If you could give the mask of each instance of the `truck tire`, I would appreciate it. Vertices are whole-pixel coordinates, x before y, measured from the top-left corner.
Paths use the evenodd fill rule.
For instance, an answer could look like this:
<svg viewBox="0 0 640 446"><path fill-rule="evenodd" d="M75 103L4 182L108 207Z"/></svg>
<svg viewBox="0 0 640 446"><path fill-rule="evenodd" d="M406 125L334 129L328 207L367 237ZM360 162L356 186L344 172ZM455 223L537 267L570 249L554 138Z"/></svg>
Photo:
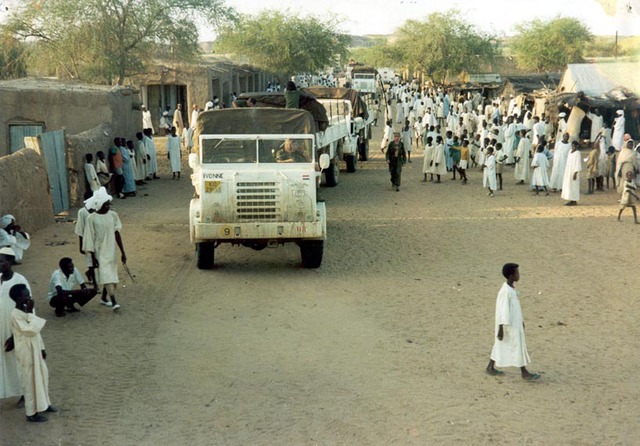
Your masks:
<svg viewBox="0 0 640 446"><path fill-rule="evenodd" d="M345 155L346 169L347 172L351 173L356 172L357 168L357 155Z"/></svg>
<svg viewBox="0 0 640 446"><path fill-rule="evenodd" d="M214 265L215 246L213 242L203 242L196 244L196 264L198 269L212 269Z"/></svg>
<svg viewBox="0 0 640 446"><path fill-rule="evenodd" d="M365 139L365 140L361 141L358 146L358 150L360 159L360 161L367 161L368 159L369 147L369 141Z"/></svg>
<svg viewBox="0 0 640 446"><path fill-rule="evenodd" d="M313 268L317 268L321 265L323 256L323 240L312 240L310 241L303 241L299 243L300 248L301 258L303 267L311 269Z"/></svg>
<svg viewBox="0 0 640 446"><path fill-rule="evenodd" d="M325 177L325 187L333 187L337 186L338 182L339 174L339 164L335 158L330 163L329 167L324 171Z"/></svg>

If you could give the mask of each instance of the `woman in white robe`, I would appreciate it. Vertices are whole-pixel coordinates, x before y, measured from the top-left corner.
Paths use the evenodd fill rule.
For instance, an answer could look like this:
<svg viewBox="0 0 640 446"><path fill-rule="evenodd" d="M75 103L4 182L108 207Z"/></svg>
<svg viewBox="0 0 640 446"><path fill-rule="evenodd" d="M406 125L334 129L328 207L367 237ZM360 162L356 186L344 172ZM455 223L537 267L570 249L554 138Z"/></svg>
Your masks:
<svg viewBox="0 0 640 446"><path fill-rule="evenodd" d="M578 149L578 144L575 140L571 146L571 151L567 159L565 170L561 197L569 202L565 205L575 205L580 198L580 177L579 173L582 169L580 153Z"/></svg>

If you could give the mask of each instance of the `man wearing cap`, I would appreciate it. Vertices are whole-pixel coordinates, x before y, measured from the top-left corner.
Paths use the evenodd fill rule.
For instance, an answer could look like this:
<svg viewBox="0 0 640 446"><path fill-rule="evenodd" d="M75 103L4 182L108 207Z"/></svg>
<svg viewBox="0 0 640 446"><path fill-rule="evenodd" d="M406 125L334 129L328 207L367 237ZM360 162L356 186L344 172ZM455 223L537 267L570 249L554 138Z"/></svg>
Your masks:
<svg viewBox="0 0 640 446"><path fill-rule="evenodd" d="M30 235L24 231L22 231L20 226L16 224L15 217L12 215L8 214L0 218L0 247L10 247L14 253L14 264L20 264L23 257L24 251L28 249L30 245Z"/></svg>
<svg viewBox="0 0 640 446"><path fill-rule="evenodd" d="M83 250L91 254L94 268L96 269L96 280L104 289L110 298L110 302L106 300L106 296L103 295L102 303L116 311L120 309L115 297L116 286L119 281L118 275L116 246L120 248L122 264L126 263L126 257L120 233L122 225L117 213L110 210L111 196L107 194L105 190L101 189L94 194L96 212L89 215L83 237Z"/></svg>
<svg viewBox="0 0 640 446"><path fill-rule="evenodd" d="M2 247L0 250L0 378L0 399L23 395L15 353L5 351L5 342L12 336L11 327L11 314L15 306L9 295L9 291L15 284L25 284L29 290L29 284L25 277L18 273L13 271L11 266L15 258L15 252L9 247Z"/></svg>
<svg viewBox="0 0 640 446"><path fill-rule="evenodd" d="M615 147L616 151L620 152L624 145L625 118L623 110L617 110L616 112L617 116L614 120L612 137L611 138L611 145Z"/></svg>
<svg viewBox="0 0 640 446"><path fill-rule="evenodd" d="M402 167L406 164L406 151L403 144L400 140L400 132L394 132L393 136L393 140L389 145L385 153L386 162L388 163L392 186L398 192L401 182Z"/></svg>
<svg viewBox="0 0 640 446"><path fill-rule="evenodd" d="M557 133L556 134L556 142L560 140L567 131L567 127L566 114L565 112L561 112L558 116L559 117Z"/></svg>
<svg viewBox="0 0 640 446"><path fill-rule="evenodd" d="M168 111L164 111L160 119L160 127L162 131L161 135L166 135L169 131L171 127L171 123L169 117L169 113ZM147 129L143 129L143 131L145 130Z"/></svg>

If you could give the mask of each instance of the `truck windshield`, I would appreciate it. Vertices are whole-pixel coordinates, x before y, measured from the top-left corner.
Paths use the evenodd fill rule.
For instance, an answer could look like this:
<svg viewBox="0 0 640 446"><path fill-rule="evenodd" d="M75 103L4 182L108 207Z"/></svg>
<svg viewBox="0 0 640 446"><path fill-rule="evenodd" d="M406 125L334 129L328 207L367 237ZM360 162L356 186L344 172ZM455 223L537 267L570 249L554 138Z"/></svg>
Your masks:
<svg viewBox="0 0 640 446"><path fill-rule="evenodd" d="M207 138L202 140L202 163L207 164L250 163L306 163L312 161L312 142L308 139L286 139L282 138L268 139L242 139L220 138Z"/></svg>
<svg viewBox="0 0 640 446"><path fill-rule="evenodd" d="M307 139L275 139L271 140L259 140L260 163L307 163L312 160L311 147L311 140Z"/></svg>

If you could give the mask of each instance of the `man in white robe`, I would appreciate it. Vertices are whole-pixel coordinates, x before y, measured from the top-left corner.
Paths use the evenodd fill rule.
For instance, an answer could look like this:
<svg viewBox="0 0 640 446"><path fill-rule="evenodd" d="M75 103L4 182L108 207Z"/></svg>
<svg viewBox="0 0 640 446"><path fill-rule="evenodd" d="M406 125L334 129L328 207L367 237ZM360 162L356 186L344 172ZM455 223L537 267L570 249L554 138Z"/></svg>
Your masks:
<svg viewBox="0 0 640 446"><path fill-rule="evenodd" d="M529 372L526 367L531 361L527 350L525 336L525 326L519 298L519 293L515 288L515 283L519 281L520 277L518 264L508 263L502 267L502 274L507 280L502 286L497 296L495 316L495 339L486 373L493 376L504 375L503 371L495 369L496 364L499 367L520 367L523 380L534 381L540 378L539 374Z"/></svg>
<svg viewBox="0 0 640 446"><path fill-rule="evenodd" d="M569 201L565 205L572 206L576 205L580 198L580 178L579 173L582 169L580 153L578 149L578 145L577 141L571 142L571 151L567 159L564 175L561 198Z"/></svg>
<svg viewBox="0 0 640 446"><path fill-rule="evenodd" d="M172 172L172 179L180 178L181 164L181 144L180 137L176 133L177 128L173 127L171 130L171 134L167 137L167 155L169 159L170 163L170 167Z"/></svg>
<svg viewBox="0 0 640 446"><path fill-rule="evenodd" d="M616 114L619 115L614 119L613 131L611 139L611 145L615 147L616 151L620 152L623 146L624 141L625 123L625 119L623 110L617 110Z"/></svg>
<svg viewBox="0 0 640 446"><path fill-rule="evenodd" d="M525 129L520 131L521 137L515 155L515 165L514 174L516 181L520 184L524 184L527 180L529 176L530 166L532 155L532 144L526 135L528 130Z"/></svg>
<svg viewBox="0 0 640 446"><path fill-rule="evenodd" d="M46 356L45 347L40 333L47 320L36 316L33 308L34 303L27 287L23 283L12 287L9 294L15 304L11 314L11 328L13 337L14 349L23 390L26 416L28 422L42 422L47 421L46 417L37 412L58 412L57 408L51 405L48 393L48 369L46 363Z"/></svg>
<svg viewBox="0 0 640 446"><path fill-rule="evenodd" d="M106 189L102 188L93 195L96 212L89 215L86 222L83 240L83 251L91 253L96 279L110 297L110 303L103 298L103 304L117 311L122 307L116 302L115 293L117 284L119 280L118 273L118 261L116 248L119 247L121 254L121 260L124 265L127 260L120 233L122 225L117 213L110 210L111 196L107 194Z"/></svg>
<svg viewBox="0 0 640 446"><path fill-rule="evenodd" d="M150 128L152 133L155 133L152 122L151 114L149 110L144 105L141 107L142 111L143 124L142 127L143 129Z"/></svg>
<svg viewBox="0 0 640 446"><path fill-rule="evenodd" d="M152 138L151 133L149 129L145 129L143 132L144 137L143 138L148 157L147 158L148 161L146 170L147 174L147 179L160 179L157 175L157 152L155 144Z"/></svg>
<svg viewBox="0 0 640 446"><path fill-rule="evenodd" d="M572 145L569 142L569 134L565 133L561 142L557 142L553 152L553 165L549 185L552 190L555 191L562 189L563 185L564 175L567 159Z"/></svg>
<svg viewBox="0 0 640 446"><path fill-rule="evenodd" d="M590 139L590 142L595 142L598 137L601 133L603 126L603 117L599 114L597 110L593 110L595 111L587 113L587 117L591 120Z"/></svg>
<svg viewBox="0 0 640 446"><path fill-rule="evenodd" d="M514 122L513 116L508 116L506 124L504 128L504 136L503 151L507 158L505 164L510 165L514 164L514 147L516 138L516 134L517 128Z"/></svg>
<svg viewBox="0 0 640 446"><path fill-rule="evenodd" d="M562 112L558 115L560 119L559 118L558 125L556 135L556 141L560 140L567 131L567 126L566 113Z"/></svg>
<svg viewBox="0 0 640 446"><path fill-rule="evenodd" d="M11 269L15 254L11 248L5 247L0 248L0 399L23 395L15 352L6 352L4 348L5 341L12 336L11 325L11 314L15 306L9 295L9 291L11 287L17 284L25 284L30 290L28 282L25 277Z"/></svg>
<svg viewBox="0 0 640 446"><path fill-rule="evenodd" d="M179 134L181 134L184 127L184 123L182 113L182 104L178 103L173 115L173 126L176 127L178 135Z"/></svg>

